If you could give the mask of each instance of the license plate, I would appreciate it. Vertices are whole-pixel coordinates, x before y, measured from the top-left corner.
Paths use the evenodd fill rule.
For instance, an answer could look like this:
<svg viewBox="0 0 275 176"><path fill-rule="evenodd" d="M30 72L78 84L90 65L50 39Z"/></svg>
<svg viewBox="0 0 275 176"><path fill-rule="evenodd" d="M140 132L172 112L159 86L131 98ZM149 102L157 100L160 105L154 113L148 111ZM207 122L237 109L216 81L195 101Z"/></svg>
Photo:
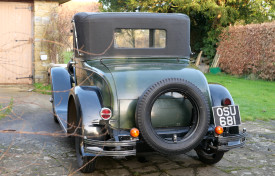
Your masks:
<svg viewBox="0 0 275 176"><path fill-rule="evenodd" d="M229 127L233 126L237 126L241 125L241 119L239 109L240 108L236 105L229 105L231 106L226 106L212 107L214 119L215 126Z"/></svg>

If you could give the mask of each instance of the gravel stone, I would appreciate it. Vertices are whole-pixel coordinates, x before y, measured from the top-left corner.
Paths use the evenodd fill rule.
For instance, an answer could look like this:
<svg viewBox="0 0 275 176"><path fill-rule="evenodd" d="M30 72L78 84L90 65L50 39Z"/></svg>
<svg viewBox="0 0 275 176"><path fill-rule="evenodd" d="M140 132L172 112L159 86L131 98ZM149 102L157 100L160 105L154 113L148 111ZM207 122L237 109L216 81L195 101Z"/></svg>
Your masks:
<svg viewBox="0 0 275 176"><path fill-rule="evenodd" d="M143 175L150 176L185 175L210 176L217 175L222 176L233 175L237 176L248 175L254 175L275 176L275 120L265 121L244 122L241 127L247 129L248 136L246 144L243 148L234 149L225 153L224 158L218 163L214 165L207 165L200 162L194 150L184 154L173 156L165 156L155 152L143 154L147 162L139 162L137 157L128 157L124 159L114 159L110 157L103 157L98 159L95 172L88 175L102 176ZM78 167L76 163L74 140L63 136L54 137L49 135L0 133L0 175L21 175L25 176L42 175L57 175L59 176L72 174L78 176L87 175L77 171ZM14 105L12 118L5 118L0 121L0 130L10 129L19 132L49 133L62 134L62 130L60 126L54 122L49 101L49 95L44 95L33 92L22 91L21 89L9 89L1 88L0 95L4 100L9 100L10 97L14 96Z"/></svg>

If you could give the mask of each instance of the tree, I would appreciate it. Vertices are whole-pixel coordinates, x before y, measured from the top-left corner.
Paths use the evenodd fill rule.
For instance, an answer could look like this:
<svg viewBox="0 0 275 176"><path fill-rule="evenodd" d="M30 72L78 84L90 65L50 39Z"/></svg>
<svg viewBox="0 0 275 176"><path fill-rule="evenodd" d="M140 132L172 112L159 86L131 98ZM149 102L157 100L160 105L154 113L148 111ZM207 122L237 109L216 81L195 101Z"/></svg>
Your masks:
<svg viewBox="0 0 275 176"><path fill-rule="evenodd" d="M275 19L275 0L148 0L144 1L136 0L99 0L102 5L102 11L134 12L136 11L147 12L170 13L182 13L186 14L190 17L191 25L191 49L197 53L201 50L203 50L205 55L209 58L213 58L216 52L216 48L219 41L218 37L223 29L228 26L237 23L243 24L256 23L268 21Z"/></svg>

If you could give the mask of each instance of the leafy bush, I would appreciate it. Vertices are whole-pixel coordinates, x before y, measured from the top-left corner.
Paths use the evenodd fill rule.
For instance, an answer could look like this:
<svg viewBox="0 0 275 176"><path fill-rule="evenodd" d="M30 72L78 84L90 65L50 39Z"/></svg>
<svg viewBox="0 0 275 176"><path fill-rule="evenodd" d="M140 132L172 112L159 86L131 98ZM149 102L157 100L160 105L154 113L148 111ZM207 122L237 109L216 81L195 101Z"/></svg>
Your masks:
<svg viewBox="0 0 275 176"><path fill-rule="evenodd" d="M62 63L66 64L70 61L73 56L73 52L71 51L72 52L65 51L67 52L63 52L62 55L62 56L64 59L63 58L64 62Z"/></svg>
<svg viewBox="0 0 275 176"><path fill-rule="evenodd" d="M203 50L203 55L208 57L209 59L213 59L215 55L217 46L218 38L223 28L238 23L246 24L255 23L260 23L274 19L275 19L275 0L251 0L241 1L231 0L229 1L219 0L148 0L144 1L136 0L98 0L102 4L101 11L106 11L113 12L117 11L126 12L133 12L137 11L144 12L171 13L182 13L186 14L190 17L191 25L191 42L190 44L193 52L198 53Z"/></svg>
<svg viewBox="0 0 275 176"><path fill-rule="evenodd" d="M72 18L72 16L69 12L65 11L60 12L59 13L57 9L53 9L51 15L50 19L51 23L48 24L46 30L43 42L44 42L48 52L49 57L51 62L56 63L63 63L64 61L62 54L68 48L72 49L72 45L70 39L72 35L70 31L71 24L71 20L64 18L70 16L68 17Z"/></svg>
<svg viewBox="0 0 275 176"><path fill-rule="evenodd" d="M219 62L221 68L224 72L236 75L249 75L253 74L262 79L269 80L275 80L275 21L268 23L256 24L252 24L244 26L231 26L221 34L221 40L217 49L218 54L221 56Z"/></svg>

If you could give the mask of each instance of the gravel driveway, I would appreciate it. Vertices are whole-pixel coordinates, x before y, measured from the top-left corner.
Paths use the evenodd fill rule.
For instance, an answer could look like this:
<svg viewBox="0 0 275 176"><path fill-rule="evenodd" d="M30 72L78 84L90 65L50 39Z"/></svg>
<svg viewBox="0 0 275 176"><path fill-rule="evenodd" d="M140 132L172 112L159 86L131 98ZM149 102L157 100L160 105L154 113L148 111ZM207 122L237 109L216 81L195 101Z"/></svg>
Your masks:
<svg viewBox="0 0 275 176"><path fill-rule="evenodd" d="M0 103L7 104L12 96L14 100L13 112L12 115L4 119L0 120L0 175L84 175L77 171L73 139L64 137L60 126L54 122L48 95L44 95L33 92L28 92L25 88L1 87L0 89ZM132 157L116 159L107 157L98 159L96 170L92 175L116 176L129 175L146 175L150 176L181 175L203 176L212 175L256 175L275 176L275 121L256 121L254 122L244 122L242 126L246 128L249 134L247 142L244 148L235 149L227 152L222 160L218 164L211 166L207 166L199 161L194 151L185 154L174 156L163 156L157 153L151 153L144 155L146 160L138 161L137 157Z"/></svg>

